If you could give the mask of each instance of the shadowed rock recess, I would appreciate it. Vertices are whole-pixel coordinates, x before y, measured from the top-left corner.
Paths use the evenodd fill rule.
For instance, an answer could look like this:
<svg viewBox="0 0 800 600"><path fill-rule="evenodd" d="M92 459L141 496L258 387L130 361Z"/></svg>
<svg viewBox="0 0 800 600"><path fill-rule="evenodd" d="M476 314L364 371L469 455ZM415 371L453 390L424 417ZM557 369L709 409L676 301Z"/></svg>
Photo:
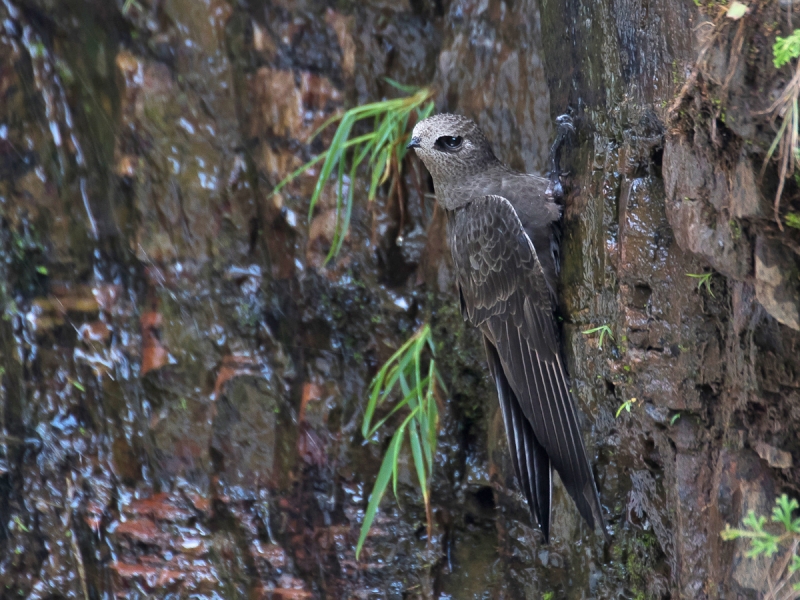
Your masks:
<svg viewBox="0 0 800 600"><path fill-rule="evenodd" d="M800 229L775 224L772 205L778 180L775 163L760 171L775 131L765 113L789 77L771 65L771 43L787 31L787 15L778 3L759 2L738 22L689 0L410 0L361 2L312 0L1 0L0 7L0 349L0 598L438 598L756 598L766 579L762 567L744 557L745 544L721 541L719 532L753 510L766 514L778 492L800 497ZM335 226L335 186L326 187L309 225L306 218L316 172L302 176L273 197L272 186L331 142L330 130L308 147L308 135L335 112L395 94L384 78L437 89L437 110L463 113L479 121L502 161L520 169L544 173L555 117L570 109L578 131L562 162L567 169L561 307L570 370L612 542L587 529L558 483L551 545L542 547L513 479L494 390L488 382L479 336L461 323L441 215L422 194L426 179L418 162L406 173L400 201L383 192L368 206L366 173L356 181L352 228L337 261L323 265ZM446 384L432 497L434 537L426 540L425 511L408 455L402 455L397 502L387 495L358 562L353 549L388 437L364 445L360 428L369 380L402 342L425 321L431 323ZM779 211L800 213L800 188L790 178ZM604 340L581 332L604 325L614 334Z"/></svg>

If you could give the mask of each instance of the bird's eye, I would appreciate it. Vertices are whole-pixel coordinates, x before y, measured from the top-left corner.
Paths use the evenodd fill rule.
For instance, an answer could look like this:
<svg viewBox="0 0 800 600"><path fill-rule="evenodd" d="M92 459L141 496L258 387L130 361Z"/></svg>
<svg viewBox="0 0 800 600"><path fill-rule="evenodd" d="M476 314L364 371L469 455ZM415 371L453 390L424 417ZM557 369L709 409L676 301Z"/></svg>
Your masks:
<svg viewBox="0 0 800 600"><path fill-rule="evenodd" d="M439 150L448 151L453 151L457 150L461 147L462 143L462 137L458 136L443 136L436 139L435 145Z"/></svg>

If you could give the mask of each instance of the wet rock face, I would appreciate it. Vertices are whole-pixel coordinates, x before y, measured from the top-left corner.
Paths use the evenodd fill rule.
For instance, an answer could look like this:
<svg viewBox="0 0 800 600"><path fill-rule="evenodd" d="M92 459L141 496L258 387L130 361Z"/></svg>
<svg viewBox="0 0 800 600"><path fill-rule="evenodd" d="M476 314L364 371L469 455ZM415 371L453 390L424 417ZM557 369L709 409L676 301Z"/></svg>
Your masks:
<svg viewBox="0 0 800 600"><path fill-rule="evenodd" d="M800 331L800 285L798 279L800 268L796 257L778 241L757 237L755 248L755 281L756 297L762 306L779 322L796 330Z"/></svg>
<svg viewBox="0 0 800 600"><path fill-rule="evenodd" d="M364 6L318 2L121 2L13 0L0 5L0 293L5 315L0 325L0 585L8 597L509 598L537 597L670 598L750 597L763 587L763 568L744 559L745 546L722 542L718 533L753 509L765 513L780 490L798 495L800 404L797 238L770 225L770 189L757 177L762 159L748 81L771 88L760 57L730 65L725 44L706 53L715 82L731 76L730 94L715 104L697 83L672 117L666 110L695 65L698 9L685 2L371 2ZM571 108L579 132L567 152L561 306L569 366L613 541L608 546L582 522L559 484L554 491L553 543L543 548L514 482L494 391L487 381L478 334L464 327L454 296L442 215L422 196L424 179L407 170L402 207L382 193L368 206L365 179L354 181L356 205L342 256L325 265L336 221L334 186L326 185L315 213L305 220L316 173L304 174L274 196L271 187L331 142L330 131L308 146L307 137L337 111L394 93L383 78L438 88L437 107L477 118L505 162L544 173L554 117ZM386 499L359 562L354 545L389 435L364 445L360 428L368 382L382 363L425 320L432 325L449 394L440 407L441 430L432 495L434 530L430 540L409 456L402 454L398 506ZM699 117L724 103L725 121ZM614 339L582 333L606 324Z"/></svg>
<svg viewBox="0 0 800 600"><path fill-rule="evenodd" d="M518 169L531 172L544 170L552 134L550 114L550 94L546 79L542 55L542 20L537 2L516 3L513 7L502 1L487 1L452 2L445 17L445 34L447 39L438 57L437 80L441 82L440 104L443 110L470 115L477 120L494 145L500 159Z"/></svg>
<svg viewBox="0 0 800 600"><path fill-rule="evenodd" d="M752 162L743 156L736 170L737 178L729 179L724 171L715 168L715 162L702 153L703 143L710 143L699 132L693 141L679 139L668 141L664 152L665 172L670 223L681 246L705 259L714 269L731 278L742 280L748 278L753 270L753 247L747 238L742 239L741 227L736 218L756 217L767 213L761 209L760 193L755 184Z"/></svg>

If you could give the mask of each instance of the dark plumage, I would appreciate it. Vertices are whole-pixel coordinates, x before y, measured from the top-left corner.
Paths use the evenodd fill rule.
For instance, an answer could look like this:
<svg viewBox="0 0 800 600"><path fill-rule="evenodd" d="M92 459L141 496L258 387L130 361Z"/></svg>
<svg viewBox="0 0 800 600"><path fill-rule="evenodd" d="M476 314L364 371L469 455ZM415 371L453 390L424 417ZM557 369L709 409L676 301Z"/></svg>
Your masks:
<svg viewBox="0 0 800 600"><path fill-rule="evenodd" d="M549 542L553 466L589 526L604 522L595 482L585 450L563 360L554 316L558 255L557 227L561 209L546 193L549 180L512 171L495 157L487 140L474 121L457 115L441 114L426 119L415 126L409 146L414 148L432 175L437 200L447 213L449 242L455 265L462 313L465 319L481 330L491 374L495 380L516 477L545 538Z"/></svg>

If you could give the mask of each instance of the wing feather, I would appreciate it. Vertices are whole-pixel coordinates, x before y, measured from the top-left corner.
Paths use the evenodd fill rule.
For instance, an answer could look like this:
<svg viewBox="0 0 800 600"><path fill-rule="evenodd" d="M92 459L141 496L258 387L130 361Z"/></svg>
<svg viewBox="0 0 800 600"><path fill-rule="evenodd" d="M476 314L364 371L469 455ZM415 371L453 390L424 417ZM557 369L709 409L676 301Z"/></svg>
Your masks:
<svg viewBox="0 0 800 600"><path fill-rule="evenodd" d="M602 510L586 452L559 347L551 293L534 248L512 205L501 196L483 196L448 214L450 240L458 281L463 316L483 332L490 368L498 389L515 472L533 513L548 538L549 532L552 480L551 467L556 469L582 515L593 528L597 520L602 524Z"/></svg>
<svg viewBox="0 0 800 600"><path fill-rule="evenodd" d="M535 518L541 526L545 541L549 541L552 494L552 469L546 451L537 441L530 424L522 413L518 402L511 390L502 368L500 359L494 346L484 336L484 343L491 374L495 380L507 435L512 463L518 482Z"/></svg>

